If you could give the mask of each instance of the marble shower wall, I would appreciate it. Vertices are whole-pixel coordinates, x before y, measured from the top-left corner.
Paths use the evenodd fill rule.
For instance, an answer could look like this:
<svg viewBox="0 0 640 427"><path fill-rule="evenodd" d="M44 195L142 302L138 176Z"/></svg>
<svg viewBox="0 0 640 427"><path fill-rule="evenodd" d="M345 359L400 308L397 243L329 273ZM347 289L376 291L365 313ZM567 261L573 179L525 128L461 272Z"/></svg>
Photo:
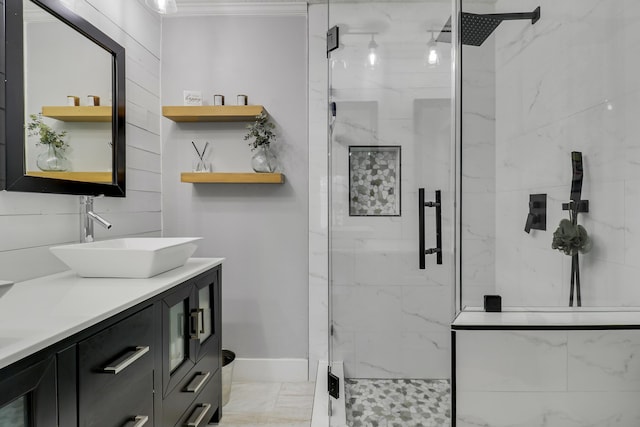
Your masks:
<svg viewBox="0 0 640 427"><path fill-rule="evenodd" d="M640 38L640 3L634 0L498 0L495 4L495 12L525 12L541 6L541 20L534 25L527 21L503 22L479 50L495 58L495 216L469 232L481 235L486 230L495 229L495 290L503 296L503 304L513 306L565 306L568 302L571 258L551 248L552 235L560 220L569 217L560 206L569 198L571 179L570 151L582 151L585 171L582 198L590 200L590 212L578 218L593 238L594 250L580 258L583 305L612 306L640 306L640 290L635 283L640 272L640 189L640 124L637 118L640 114L640 54L637 48ZM528 209L529 194L546 193L548 197L547 231L523 232ZM462 218L479 215L479 210L465 204ZM463 162L463 174L472 176L476 162ZM462 284L466 290L473 286L473 280ZM465 57L465 73L471 60ZM485 129L481 123L473 129ZM491 153L490 146L483 154Z"/></svg>
<svg viewBox="0 0 640 427"><path fill-rule="evenodd" d="M640 331L632 330L474 331L456 331L456 426L464 427L484 425L495 427L519 427L552 426L563 427L586 426L637 427L640 423L640 409L638 402L640 395L640 366L638 362Z"/></svg>
<svg viewBox="0 0 640 427"><path fill-rule="evenodd" d="M450 1L423 3L331 3L330 23L340 25L342 48L332 54L331 76L333 101L337 102L337 117L333 125L332 152L332 218L334 352L334 360L344 360L346 378L448 378L450 370L450 350L448 326L453 317L453 219L450 104L451 88L450 45L439 45L444 56L439 67L430 68L423 63L430 28L441 29L451 13ZM349 189L348 158L349 146L401 146L401 216L349 216ZM435 256L427 257L427 270L418 269L418 225L417 196L419 187L425 187L427 200L433 200L435 189L443 190L443 265L436 265ZM367 46L372 36L366 32L374 32L380 58L380 65L373 70L365 68ZM426 209L426 241L428 247L435 245L435 222L433 209Z"/></svg>
<svg viewBox="0 0 640 427"><path fill-rule="evenodd" d="M460 151L462 168L461 177L461 205L463 210L460 233L461 237L461 281L463 285L460 296L462 306L475 306L482 305L483 295L495 293L495 239L496 232L495 187L495 128L496 124L495 109L496 101L494 40L490 37L481 48L472 46L462 46L462 109L461 120L462 146ZM493 4L481 3L471 3L467 0L463 2L463 11L481 14L493 12Z"/></svg>

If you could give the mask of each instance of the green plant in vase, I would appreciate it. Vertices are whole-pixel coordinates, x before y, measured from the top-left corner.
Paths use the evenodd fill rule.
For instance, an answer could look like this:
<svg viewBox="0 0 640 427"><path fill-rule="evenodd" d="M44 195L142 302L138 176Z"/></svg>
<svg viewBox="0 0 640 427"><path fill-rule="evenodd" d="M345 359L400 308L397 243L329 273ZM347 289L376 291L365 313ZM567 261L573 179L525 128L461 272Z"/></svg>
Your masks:
<svg viewBox="0 0 640 427"><path fill-rule="evenodd" d="M275 126L269 119L268 113L262 112L255 120L252 124L247 125L248 132L243 139L252 141L249 144L252 151L257 151L252 158L252 167L255 172L265 173L266 172L275 172L278 166L276 157L270 149L270 144L275 141L276 136L273 130Z"/></svg>
<svg viewBox="0 0 640 427"><path fill-rule="evenodd" d="M37 156L37 164L38 168L44 171L65 171L69 168L69 163L66 157L66 150L70 147L64 140L68 131L57 131L52 128L43 121L42 114L31 114L29 117L31 121L27 124L28 136L38 136L40 141L35 144L47 148Z"/></svg>

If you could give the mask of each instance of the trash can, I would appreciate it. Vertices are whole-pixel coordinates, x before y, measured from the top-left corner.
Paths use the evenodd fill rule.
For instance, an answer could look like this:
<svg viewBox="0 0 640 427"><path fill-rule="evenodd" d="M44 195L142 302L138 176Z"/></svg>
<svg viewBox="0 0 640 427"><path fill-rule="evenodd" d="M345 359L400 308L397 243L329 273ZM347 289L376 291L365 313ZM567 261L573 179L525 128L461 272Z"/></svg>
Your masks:
<svg viewBox="0 0 640 427"><path fill-rule="evenodd" d="M228 402L230 398L232 379L234 361L236 356L234 352L227 350L223 349L222 352L223 361L222 372L222 405L225 406Z"/></svg>

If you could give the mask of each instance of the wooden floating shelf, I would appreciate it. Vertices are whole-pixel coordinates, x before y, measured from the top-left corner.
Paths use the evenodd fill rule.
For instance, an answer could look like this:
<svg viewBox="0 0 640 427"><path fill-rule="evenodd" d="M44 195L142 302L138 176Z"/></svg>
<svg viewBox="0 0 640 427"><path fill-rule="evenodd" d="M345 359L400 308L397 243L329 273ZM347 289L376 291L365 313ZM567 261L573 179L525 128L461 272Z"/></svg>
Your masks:
<svg viewBox="0 0 640 427"><path fill-rule="evenodd" d="M252 172L242 173L220 172L209 173L193 172L185 172L181 174L181 181L189 183L228 183L265 184L280 184L284 183L284 175L281 173L258 173Z"/></svg>
<svg viewBox="0 0 640 427"><path fill-rule="evenodd" d="M68 172L64 171L60 172L46 171L29 171L25 174L29 176L60 179L74 181L104 183L112 183L112 172Z"/></svg>
<svg viewBox="0 0 640 427"><path fill-rule="evenodd" d="M260 105L249 105L247 106L163 106L162 110L163 116L175 122L230 122L253 121L255 117L264 111L264 107Z"/></svg>
<svg viewBox="0 0 640 427"><path fill-rule="evenodd" d="M42 115L48 117L67 122L112 122L112 106L42 106Z"/></svg>

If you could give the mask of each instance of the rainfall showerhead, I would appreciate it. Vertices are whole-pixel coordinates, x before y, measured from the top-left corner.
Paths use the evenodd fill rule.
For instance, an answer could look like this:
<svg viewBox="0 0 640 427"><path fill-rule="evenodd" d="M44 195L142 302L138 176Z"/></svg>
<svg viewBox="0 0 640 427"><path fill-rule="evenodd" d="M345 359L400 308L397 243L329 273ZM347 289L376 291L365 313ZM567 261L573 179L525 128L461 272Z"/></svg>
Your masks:
<svg viewBox="0 0 640 427"><path fill-rule="evenodd" d="M533 26L540 18L540 7L537 7L533 12L521 13L480 14L462 12L461 39L463 45L480 46L489 37L502 21L507 20L515 20L530 19ZM437 42L451 42L451 33L452 29L451 16L436 39Z"/></svg>

